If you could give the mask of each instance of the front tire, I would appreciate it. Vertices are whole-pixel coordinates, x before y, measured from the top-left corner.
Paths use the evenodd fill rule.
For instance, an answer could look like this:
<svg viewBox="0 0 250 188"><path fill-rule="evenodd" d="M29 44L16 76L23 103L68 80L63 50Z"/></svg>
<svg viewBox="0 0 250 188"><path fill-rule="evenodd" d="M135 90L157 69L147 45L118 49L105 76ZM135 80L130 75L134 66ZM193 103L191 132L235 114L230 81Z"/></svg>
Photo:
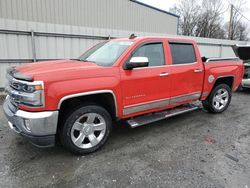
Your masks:
<svg viewBox="0 0 250 188"><path fill-rule="evenodd" d="M108 138L111 132L112 126L112 120L109 113L103 108L99 106L95 105L89 105L87 106L79 107L78 109L74 110L71 114L67 116L66 120L64 121L63 128L60 134L61 143L66 149L75 154L81 155L91 153L99 149L104 145Z"/></svg>
<svg viewBox="0 0 250 188"><path fill-rule="evenodd" d="M217 85L212 91L208 98L204 102L203 100L203 105L205 109L212 113L221 113L227 109L231 101L232 91L231 89L228 85L224 84L219 84L221 85Z"/></svg>

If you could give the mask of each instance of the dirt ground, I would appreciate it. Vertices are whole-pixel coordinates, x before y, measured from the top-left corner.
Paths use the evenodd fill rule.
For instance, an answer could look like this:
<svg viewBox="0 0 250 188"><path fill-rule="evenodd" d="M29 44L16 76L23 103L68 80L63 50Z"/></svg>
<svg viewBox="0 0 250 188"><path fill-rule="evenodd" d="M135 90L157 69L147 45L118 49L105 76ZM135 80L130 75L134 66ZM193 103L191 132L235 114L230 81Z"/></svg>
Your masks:
<svg viewBox="0 0 250 188"><path fill-rule="evenodd" d="M125 124L115 125L113 133L106 145L96 153L81 157L72 155L59 146L47 149L38 149L9 129L7 122L3 114L2 106L0 106L0 187L92 187L175 187L179 188L194 187L209 187L246 188L250 188L250 91L245 91L234 94L231 104L227 111L221 114L215 115L207 113L201 110L181 115L158 122L133 129L129 128Z"/></svg>

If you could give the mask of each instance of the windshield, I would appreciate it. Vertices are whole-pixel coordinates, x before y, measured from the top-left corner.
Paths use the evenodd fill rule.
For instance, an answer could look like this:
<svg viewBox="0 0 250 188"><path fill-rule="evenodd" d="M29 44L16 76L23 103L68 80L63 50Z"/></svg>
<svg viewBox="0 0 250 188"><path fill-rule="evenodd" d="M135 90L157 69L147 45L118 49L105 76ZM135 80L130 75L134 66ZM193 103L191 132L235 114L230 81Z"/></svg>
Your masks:
<svg viewBox="0 0 250 188"><path fill-rule="evenodd" d="M79 57L80 61L88 61L93 62L101 66L110 66L114 64L115 62L120 56L132 43L133 42L127 41L111 41L107 42L104 42L97 45L92 48Z"/></svg>

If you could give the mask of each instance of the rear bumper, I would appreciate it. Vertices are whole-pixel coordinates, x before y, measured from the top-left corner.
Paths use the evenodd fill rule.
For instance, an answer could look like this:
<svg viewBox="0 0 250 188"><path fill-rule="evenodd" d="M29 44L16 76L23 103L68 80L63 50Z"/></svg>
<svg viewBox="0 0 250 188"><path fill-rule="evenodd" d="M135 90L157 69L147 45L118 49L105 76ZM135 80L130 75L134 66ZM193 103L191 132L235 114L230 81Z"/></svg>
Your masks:
<svg viewBox="0 0 250 188"><path fill-rule="evenodd" d="M33 144L39 147L51 147L55 145L55 138L57 127L58 115L58 111L40 112L30 112L24 111L17 109L14 105L13 106L9 100L8 95L3 105L4 112L8 120L9 125L12 130L26 138Z"/></svg>
<svg viewBox="0 0 250 188"><path fill-rule="evenodd" d="M242 82L242 87L246 88L250 88L250 78L248 79L243 79Z"/></svg>

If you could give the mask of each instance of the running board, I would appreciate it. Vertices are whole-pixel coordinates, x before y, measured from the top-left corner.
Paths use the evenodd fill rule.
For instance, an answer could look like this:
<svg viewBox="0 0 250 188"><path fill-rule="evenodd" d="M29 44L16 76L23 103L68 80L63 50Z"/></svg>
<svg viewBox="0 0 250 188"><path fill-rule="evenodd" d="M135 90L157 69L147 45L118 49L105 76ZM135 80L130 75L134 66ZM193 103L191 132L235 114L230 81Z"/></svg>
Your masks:
<svg viewBox="0 0 250 188"><path fill-rule="evenodd" d="M147 115L135 117L135 118L127 120L127 123L131 126L129 127L135 128L139 126L140 126L158 121L174 116L185 113L193 111L201 108L202 106L200 102L190 104L181 106L171 109Z"/></svg>

